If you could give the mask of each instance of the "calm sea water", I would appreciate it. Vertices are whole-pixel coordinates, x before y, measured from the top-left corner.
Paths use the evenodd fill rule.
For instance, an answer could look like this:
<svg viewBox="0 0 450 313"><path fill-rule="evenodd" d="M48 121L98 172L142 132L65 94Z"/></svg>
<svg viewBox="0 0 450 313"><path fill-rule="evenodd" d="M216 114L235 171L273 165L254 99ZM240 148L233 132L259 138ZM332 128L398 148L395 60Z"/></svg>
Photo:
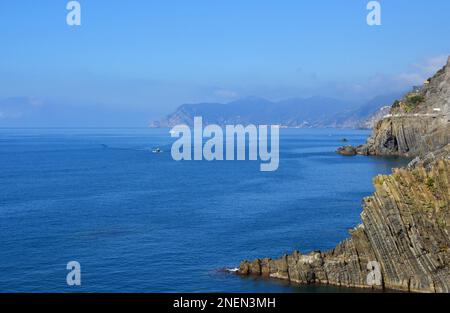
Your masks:
<svg viewBox="0 0 450 313"><path fill-rule="evenodd" d="M321 287L295 287L284 283L236 276L224 273L219 269L236 267L241 260L267 256L276 257L296 249L306 252L318 249L327 250L347 237L347 231L360 221L361 201L373 191L372 176L381 173L390 173L392 167L404 164L402 160L365 157L341 157L334 152L345 136L352 145L364 142L369 133L365 131L343 130L281 130L279 171L268 173L259 172L259 162L176 162L171 159L170 148L172 142L168 130L134 129L0 129L0 292L57 292L292 292L337 290ZM66 264L73 260L81 262L82 287L66 286ZM158 154L150 153L153 147L161 147L165 152Z"/></svg>

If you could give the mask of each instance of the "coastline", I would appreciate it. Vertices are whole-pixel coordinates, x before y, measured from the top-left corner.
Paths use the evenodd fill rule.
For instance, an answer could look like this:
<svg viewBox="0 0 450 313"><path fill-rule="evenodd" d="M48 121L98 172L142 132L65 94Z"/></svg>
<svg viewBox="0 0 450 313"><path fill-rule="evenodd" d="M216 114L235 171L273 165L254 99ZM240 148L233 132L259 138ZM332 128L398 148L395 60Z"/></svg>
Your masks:
<svg viewBox="0 0 450 313"><path fill-rule="evenodd" d="M240 262L238 275L253 275L285 280L300 284L312 284L323 283L338 286L381 289L391 289L412 292L450 293L450 108L448 102L450 95L450 56L446 65L420 87L408 93L400 100L395 101L388 114L379 121L365 144L357 147L347 146L339 148L336 152L349 158L356 155L377 156L416 157L406 167L393 169L392 174L376 176L373 180L375 191L373 195L364 199L360 224L350 231L350 237L339 244L335 248L325 252L317 251L304 255L297 251L274 260L267 258Z"/></svg>
<svg viewBox="0 0 450 313"><path fill-rule="evenodd" d="M357 288L388 289L411 292L448 292L450 288L450 272L447 265L449 255L448 242L448 213L450 193L450 160L441 158L426 165L418 163L411 168L394 169L393 174L377 176L374 180L376 191L373 196L364 199L364 208L361 215L362 223L350 231L350 237L328 252L317 251L304 255L297 251L275 260L267 258L241 262L238 274L243 275L261 276L273 279L281 279L297 284L321 284ZM369 272L366 265L375 260L381 264L382 282L380 286L368 285L366 278ZM427 203L428 211L422 208L422 203Z"/></svg>

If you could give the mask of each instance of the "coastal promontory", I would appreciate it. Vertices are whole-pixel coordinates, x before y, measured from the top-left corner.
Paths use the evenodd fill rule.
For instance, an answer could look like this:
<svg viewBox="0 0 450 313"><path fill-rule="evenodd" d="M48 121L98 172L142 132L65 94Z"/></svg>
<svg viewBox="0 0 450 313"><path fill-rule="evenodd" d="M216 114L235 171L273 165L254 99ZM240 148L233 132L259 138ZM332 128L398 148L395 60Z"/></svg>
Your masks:
<svg viewBox="0 0 450 313"><path fill-rule="evenodd" d="M325 252L317 251L306 254L297 251L276 259L264 258L251 261L242 261L237 272L241 275L254 275L286 280L298 284L322 284L351 287L389 289L416 292L450 292L450 89L450 58L448 63L422 86L418 87L393 104L388 114L378 122L366 144L358 147L345 146L337 151L344 155L363 155L416 157L407 167L393 170L392 175L381 175L374 178L375 193L364 199L360 225L351 230L349 238L339 244L335 248ZM375 284L367 280L376 263L379 268L379 282Z"/></svg>

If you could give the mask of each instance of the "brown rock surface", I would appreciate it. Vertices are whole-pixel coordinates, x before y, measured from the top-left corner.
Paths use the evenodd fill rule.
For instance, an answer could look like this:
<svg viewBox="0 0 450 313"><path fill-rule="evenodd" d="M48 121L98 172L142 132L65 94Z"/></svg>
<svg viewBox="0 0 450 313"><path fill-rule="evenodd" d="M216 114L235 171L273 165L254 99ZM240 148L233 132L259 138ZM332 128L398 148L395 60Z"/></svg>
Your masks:
<svg viewBox="0 0 450 313"><path fill-rule="evenodd" d="M342 155L347 156L353 156L357 155L357 151L353 146L349 145L348 146L344 146L337 149L337 152Z"/></svg>
<svg viewBox="0 0 450 313"><path fill-rule="evenodd" d="M273 260L268 258L241 262L238 274L244 275L262 275L302 284L319 283L350 287L373 288L367 284L368 266L369 262L376 261L381 265L382 286L374 288L384 288L420 292L450 292L450 161L447 154L425 166L420 161L409 169L395 169L392 175L375 177L374 182L377 192L364 200L364 208L361 215L362 223L350 232L350 238L344 241L331 251L325 252L313 252L304 256L298 252Z"/></svg>

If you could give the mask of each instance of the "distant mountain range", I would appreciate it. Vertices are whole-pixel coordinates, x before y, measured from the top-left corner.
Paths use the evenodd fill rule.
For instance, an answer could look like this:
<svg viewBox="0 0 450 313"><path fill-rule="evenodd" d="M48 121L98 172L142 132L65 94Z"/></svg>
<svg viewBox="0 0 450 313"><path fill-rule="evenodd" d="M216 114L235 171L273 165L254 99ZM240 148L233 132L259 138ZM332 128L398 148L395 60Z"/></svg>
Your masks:
<svg viewBox="0 0 450 313"><path fill-rule="evenodd" d="M219 103L208 103L184 104L180 106L163 120L151 123L150 127L171 127L182 124L192 126L194 117L201 116L204 124L216 124L220 125L233 124L260 124L276 124L287 127L310 128L328 127L339 128L372 128L376 121L389 111L389 106L400 97L400 93L379 96L366 103L360 104L348 102L332 98L322 97L297 98L274 102L255 97L250 97L223 104Z"/></svg>
<svg viewBox="0 0 450 313"><path fill-rule="evenodd" d="M184 104L177 108L174 112L163 119L152 123L150 127L171 127L181 124L193 125L194 116L202 116L204 124L216 124L220 125L233 124L257 124L276 124L287 127L316 128L332 127L337 128L371 128L378 119L390 112L388 107L397 99L401 98L401 93L381 96L377 97L366 103L359 104L325 97L296 98L275 102L255 97L250 97L223 104L217 103ZM98 105L61 105L41 99L28 97L16 97L14 98L0 99L0 127L108 127L113 125L130 126L136 125L146 114L145 110L125 110L114 107Z"/></svg>

